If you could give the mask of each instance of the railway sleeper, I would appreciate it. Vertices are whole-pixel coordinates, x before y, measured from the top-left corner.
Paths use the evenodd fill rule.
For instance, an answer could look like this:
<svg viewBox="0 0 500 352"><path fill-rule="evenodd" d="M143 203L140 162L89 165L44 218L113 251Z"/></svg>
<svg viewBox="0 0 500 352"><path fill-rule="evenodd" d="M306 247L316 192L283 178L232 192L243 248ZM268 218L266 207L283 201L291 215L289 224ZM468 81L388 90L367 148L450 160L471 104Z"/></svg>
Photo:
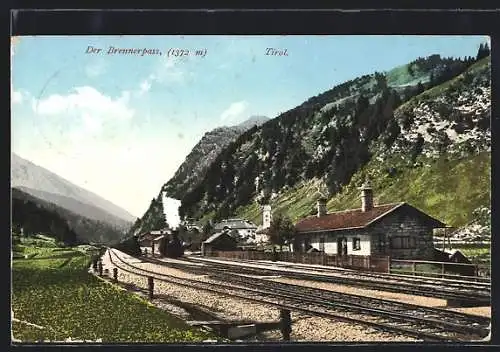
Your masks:
<svg viewBox="0 0 500 352"><path fill-rule="evenodd" d="M449 307L476 307L487 306L491 304L490 300L480 299L465 299L461 298L463 299L447 299L446 302L446 306Z"/></svg>

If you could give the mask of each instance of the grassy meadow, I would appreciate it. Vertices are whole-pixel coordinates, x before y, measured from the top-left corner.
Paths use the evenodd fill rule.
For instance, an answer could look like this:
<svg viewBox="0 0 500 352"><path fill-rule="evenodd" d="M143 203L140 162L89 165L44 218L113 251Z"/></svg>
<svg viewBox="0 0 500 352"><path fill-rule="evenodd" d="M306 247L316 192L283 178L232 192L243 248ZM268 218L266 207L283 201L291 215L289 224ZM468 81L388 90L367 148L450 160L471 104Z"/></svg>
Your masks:
<svg viewBox="0 0 500 352"><path fill-rule="evenodd" d="M14 316L12 327L13 338L25 342L37 342L64 341L68 339L83 341L97 341L105 343L124 342L198 342L214 338L211 334L199 329L193 329L181 320L155 307L145 300L135 295L119 289L111 284L97 278L88 272L92 256L98 254L98 249L90 246L82 246L71 248L60 248L55 241L39 238L18 240L13 247L12 276L12 309Z"/></svg>

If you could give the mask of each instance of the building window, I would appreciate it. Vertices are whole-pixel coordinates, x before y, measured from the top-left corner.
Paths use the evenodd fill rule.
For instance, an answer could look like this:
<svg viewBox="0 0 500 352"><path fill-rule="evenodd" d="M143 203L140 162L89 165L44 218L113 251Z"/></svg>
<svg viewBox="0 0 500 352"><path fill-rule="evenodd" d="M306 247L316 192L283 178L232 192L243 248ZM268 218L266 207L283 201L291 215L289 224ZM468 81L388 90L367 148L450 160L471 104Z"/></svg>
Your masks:
<svg viewBox="0 0 500 352"><path fill-rule="evenodd" d="M416 240L414 237L406 236L400 236L396 237L391 238L391 248L396 249L405 249L416 248Z"/></svg>
<svg viewBox="0 0 500 352"><path fill-rule="evenodd" d="M360 238L353 238L352 240L352 244L353 250L360 250L361 248Z"/></svg>

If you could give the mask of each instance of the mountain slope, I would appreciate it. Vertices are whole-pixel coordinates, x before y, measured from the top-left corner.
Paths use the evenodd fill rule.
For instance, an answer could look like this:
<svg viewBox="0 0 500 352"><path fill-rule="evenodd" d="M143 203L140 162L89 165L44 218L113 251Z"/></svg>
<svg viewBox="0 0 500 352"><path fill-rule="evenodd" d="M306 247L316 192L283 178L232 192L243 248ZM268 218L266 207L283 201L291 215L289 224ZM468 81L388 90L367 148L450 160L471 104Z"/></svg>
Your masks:
<svg viewBox="0 0 500 352"><path fill-rule="evenodd" d="M88 206L81 209L81 215L101 221L105 221L112 225L122 228L130 226L135 217L130 214L116 205L91 192L73 184L48 170L34 164L13 153L11 155L11 187L20 187L29 193L33 192L34 197L40 197L47 200L63 207L68 206L70 210L76 210L76 202L85 204ZM73 198L74 202L69 201Z"/></svg>
<svg viewBox="0 0 500 352"><path fill-rule="evenodd" d="M121 230L126 230L130 227L131 223L109 213L100 208L78 201L73 198L67 197L57 194L42 191L22 186L18 186L17 188L35 197L57 205L77 214L78 214L90 219L111 224Z"/></svg>
<svg viewBox="0 0 500 352"><path fill-rule="evenodd" d="M208 168L212 162L220 152L224 148L237 137L249 129L256 127L269 120L269 118L262 116L253 116L238 125L227 127L220 127L206 133L202 138L193 148L171 179L162 188L166 195L173 198L180 199L184 194L189 192L201 182Z"/></svg>
<svg viewBox="0 0 500 352"><path fill-rule="evenodd" d="M226 126L217 128L204 134L201 140L197 143L173 176L162 188L157 196L152 201L146 212L141 218L136 220L128 232L131 235L145 232L158 228L164 221L163 196L179 199L183 198L183 195L192 191L203 180L210 165L224 148L228 145L244 132L257 127L270 120L267 116L252 116L238 125L228 127Z"/></svg>
<svg viewBox="0 0 500 352"><path fill-rule="evenodd" d="M106 223L92 220L54 204L33 196L28 193L16 188L11 188L12 204L12 220L13 228L18 228L23 227L26 233L36 233L41 232L67 242L72 243L76 240L84 243L94 242L107 244L119 242L125 234Z"/></svg>
<svg viewBox="0 0 500 352"><path fill-rule="evenodd" d="M384 73L377 72L350 80L316 96L260 126L244 132L220 151L208 168L203 179L189 191L179 193L182 204L180 210L181 216L198 219L202 224L209 219L215 220L236 215L260 223L260 203L270 203L274 210L288 214L295 220L314 212L315 201L322 195L329 199L329 210L355 207L359 196L357 188L365 175L372 175L380 199L390 201L408 201L456 226L472 216L470 211L477 206L486 205L489 193L487 168L489 164L489 93L490 57L477 61L470 57L465 59L442 58L438 54L419 59ZM453 190L442 187L446 175L442 166L448 159L453 170L464 179L452 183L465 194L455 198L460 203L455 211L446 212L453 197ZM401 178L391 184L383 183L395 175ZM462 137L455 139L452 130L459 130ZM177 186L171 182L169 192L175 192ZM469 185L478 184L479 190L473 190ZM411 190L413 182L417 184L414 195ZM148 211L145 215L150 217L154 214ZM420 175L425 175L425 180L419 179Z"/></svg>
<svg viewBox="0 0 500 352"><path fill-rule="evenodd" d="M462 74L411 99L396 109L391 124L370 146L371 160L357 171L339 193L333 195L327 205L329 211L357 208L360 204L358 188L368 175L375 191L375 199L379 204L406 201L452 226L462 226L473 220L475 210L491 207L491 132L489 125L491 116L490 79L490 60L486 58L474 64ZM282 192L271 203L274 211L287 213L294 221L315 212L315 203L319 196L317 190L324 186L324 180L310 179ZM261 223L261 213L257 202L238 208L236 215L257 222Z"/></svg>
<svg viewBox="0 0 500 352"><path fill-rule="evenodd" d="M445 78L458 76L471 65L471 61L432 56L426 59L415 60L412 64L412 73L427 74L430 80L425 84L420 80L413 86L399 77L397 85L406 85L403 90L396 89L387 83L392 71L386 74L377 72L348 81L306 101L256 129L245 132L223 150L211 165L202 183L182 198L181 213L190 217L199 218L211 213L216 219L233 215L237 209L254 201L268 202L300 182L317 178L322 180L329 196L336 194L349 182L353 175L372 159L375 153L373 144L391 145L401 133L395 114L396 109L403 103L429 89L442 83ZM405 153L417 148L420 140L411 140L405 147ZM409 74L406 79L413 79Z"/></svg>
<svg viewBox="0 0 500 352"><path fill-rule="evenodd" d="M241 133L256 126L260 126L271 119L265 116L261 116L257 115L258 116L252 116L248 118L248 119L237 125L231 127L241 129Z"/></svg>

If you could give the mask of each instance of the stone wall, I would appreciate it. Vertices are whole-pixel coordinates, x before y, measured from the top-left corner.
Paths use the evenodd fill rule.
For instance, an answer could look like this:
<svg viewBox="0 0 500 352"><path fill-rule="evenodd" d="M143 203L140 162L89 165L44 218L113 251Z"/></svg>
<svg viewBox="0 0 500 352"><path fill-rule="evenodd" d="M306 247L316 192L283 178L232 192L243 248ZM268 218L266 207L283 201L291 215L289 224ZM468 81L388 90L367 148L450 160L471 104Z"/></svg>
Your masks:
<svg viewBox="0 0 500 352"><path fill-rule="evenodd" d="M433 242L433 228L417 217L407 213L401 209L383 219L370 228L370 232L372 235L372 247L375 251L376 245L377 235L382 234L386 236L385 246L386 250L386 255L390 255L393 259L414 259L431 260L433 256L434 243ZM415 248L401 249L396 249L390 248L391 238L399 236L408 236L414 238ZM374 254L383 254L381 253L371 252Z"/></svg>

